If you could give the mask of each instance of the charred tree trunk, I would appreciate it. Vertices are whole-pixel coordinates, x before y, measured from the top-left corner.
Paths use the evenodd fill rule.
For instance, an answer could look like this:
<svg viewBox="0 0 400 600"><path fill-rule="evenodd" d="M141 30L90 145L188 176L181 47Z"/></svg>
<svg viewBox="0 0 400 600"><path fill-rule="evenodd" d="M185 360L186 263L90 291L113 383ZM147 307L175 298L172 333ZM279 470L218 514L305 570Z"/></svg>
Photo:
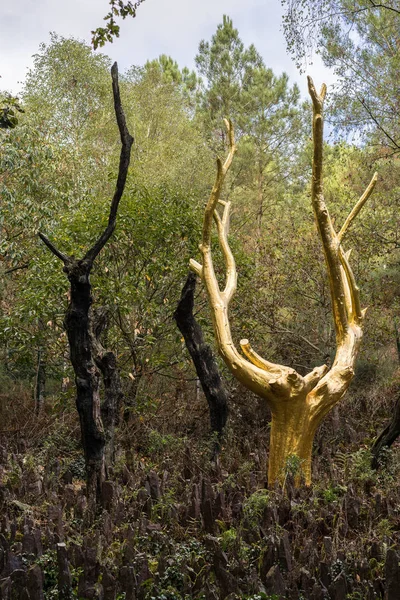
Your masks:
<svg viewBox="0 0 400 600"><path fill-rule="evenodd" d="M220 438L226 423L228 414L228 403L229 395L224 385L210 346L204 340L202 329L193 315L194 297L196 282L196 277L195 273L190 272L182 291L181 297L174 315L176 323L184 338L186 346L192 358L196 371L209 406L211 428L213 432L217 432Z"/></svg>
<svg viewBox="0 0 400 600"><path fill-rule="evenodd" d="M92 264L86 261L68 261L64 268L71 285L70 302L64 321L70 348L70 358L75 374L76 392L76 404L80 420L82 444L84 449L87 479L87 492L90 499L100 498L101 486L105 473L104 451L105 443L105 436L100 409L100 393L99 389L100 373L94 362L92 344L90 332L90 318L89 313L92 302L91 285L89 276Z"/></svg>
<svg viewBox="0 0 400 600"><path fill-rule="evenodd" d="M116 357L114 353L105 349L100 341L100 336L104 332L108 325L108 312L106 308L102 308L92 312L92 345L94 354L94 358L96 365L101 372L104 386L104 398L100 408L101 418L104 426L106 439L105 442L105 458L106 470L114 461L114 448L115 428L119 423L119 416L123 395Z"/></svg>
<svg viewBox="0 0 400 600"><path fill-rule="evenodd" d="M67 256L55 247L53 243L43 234L39 233L41 239L55 256L64 263L64 270L70 282L70 300L64 322L69 341L71 362L75 372L76 394L76 403L81 425L81 435L85 458L87 481L87 490L91 515L100 498L101 488L105 475L105 453L106 437L102 420L99 385L100 373L95 361L97 356L97 346L93 342L94 337L92 332L91 313L92 296L91 291L90 275L95 259L111 236L115 228L118 208L125 186L133 140L127 128L119 91L117 62L111 69L115 113L121 140L121 149L118 175L115 192L111 202L108 225L82 259L77 259L73 256ZM102 411L107 425L108 411Z"/></svg>
<svg viewBox="0 0 400 600"><path fill-rule="evenodd" d="M374 443L371 450L373 456L371 466L376 469L379 467L379 458L383 448L385 447L390 448L391 446L400 435L400 395L398 395L392 418L384 430L383 430Z"/></svg>

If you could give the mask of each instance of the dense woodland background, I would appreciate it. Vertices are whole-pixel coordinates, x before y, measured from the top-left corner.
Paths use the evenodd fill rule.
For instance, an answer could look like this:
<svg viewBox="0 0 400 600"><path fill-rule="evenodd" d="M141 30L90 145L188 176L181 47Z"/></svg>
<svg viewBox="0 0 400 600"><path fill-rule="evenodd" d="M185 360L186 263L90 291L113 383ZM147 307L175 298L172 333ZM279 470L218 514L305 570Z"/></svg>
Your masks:
<svg viewBox="0 0 400 600"><path fill-rule="evenodd" d="M188 273L189 258L198 258L203 210L215 177L215 157L227 152L223 117L231 118L235 126L238 150L225 186L224 199L233 201L230 242L238 265L238 289L230 314L235 339L251 337L252 345L271 361L288 365L303 373L334 358L335 343L329 289L322 250L310 204L311 156L311 108L285 74L273 73L254 47L245 48L230 17L224 17L212 39L200 41L194 73L165 55L120 74L120 91L129 130L134 138L131 163L114 234L97 258L91 276L95 309L101 307L108 319L100 342L116 354L124 397L115 442L115 455L95 518L87 518L85 472L69 347L63 324L70 290L61 264L38 239L41 230L67 255L82 256L105 227L118 171L119 137L114 115L109 58L77 40L52 35L50 42L40 46L18 102L3 95L0 137L0 507L0 598L212 599L223 598L363 599L399 597L400 461L397 443L381 452L378 468L371 468L373 442L393 416L399 394L400 326L399 216L398 201L400 187L399 74L400 7L395 0L383 8L367 2L289 0L284 24L290 50L301 64L311 50L319 50L326 64L335 68L338 78L328 97L324 179L326 201L339 227L376 170L380 176L374 192L349 235L354 270L368 314L355 379L348 394L327 418L315 437L312 488L293 487L299 464L288 464L283 486L266 489L270 414L262 401L240 386L216 358L229 396L229 417L220 445L210 430L209 410L188 351L173 317ZM195 315L209 344L213 344L212 324L201 283L196 288Z"/></svg>

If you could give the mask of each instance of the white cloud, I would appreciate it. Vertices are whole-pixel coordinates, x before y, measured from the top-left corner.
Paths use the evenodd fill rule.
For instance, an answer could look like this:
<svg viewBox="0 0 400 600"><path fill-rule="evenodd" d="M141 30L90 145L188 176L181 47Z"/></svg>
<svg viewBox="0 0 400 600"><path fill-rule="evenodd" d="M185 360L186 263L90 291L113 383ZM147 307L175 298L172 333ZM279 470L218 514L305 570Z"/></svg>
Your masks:
<svg viewBox="0 0 400 600"><path fill-rule="evenodd" d="M305 76L300 77L285 50L285 42L281 27L281 0L222 0L192 0L147 0L139 8L135 19L129 18L122 22L120 38L112 44L107 44L101 51L118 61L121 71L134 64L140 64L163 53L171 55L182 66L192 67L200 39L210 39L223 15L228 13L246 45L253 43L264 58L266 65L272 68L276 73L287 72L291 80L299 83L303 94L306 94ZM108 0L71 0L67 3L56 0L21 0L17 3L7 2L0 24L0 87L18 92L20 86L17 82L23 80L27 69L32 65L31 57L38 49L40 43L49 41L49 30L67 37L72 36L90 42L90 31L101 25L108 8ZM332 78L317 60L310 71L317 83Z"/></svg>

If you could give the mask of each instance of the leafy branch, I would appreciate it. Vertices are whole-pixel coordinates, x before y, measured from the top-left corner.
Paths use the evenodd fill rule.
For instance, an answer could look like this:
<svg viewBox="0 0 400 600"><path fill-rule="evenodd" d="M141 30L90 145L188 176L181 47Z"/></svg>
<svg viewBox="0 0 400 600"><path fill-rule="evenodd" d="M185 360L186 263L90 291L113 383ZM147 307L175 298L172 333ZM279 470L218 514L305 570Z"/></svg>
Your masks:
<svg viewBox="0 0 400 600"><path fill-rule="evenodd" d="M124 19L130 15L133 19L136 15L137 8L145 1L143 0L139 0L135 3L129 2L123 2L123 0L110 0L109 4L111 8L109 13L103 18L107 22L105 27L99 27L93 31L91 31L92 35L92 44L95 51L99 46L102 47L108 42L113 42L114 37L119 37L120 27L116 22L116 18L120 17L120 18Z"/></svg>
<svg viewBox="0 0 400 600"><path fill-rule="evenodd" d="M15 128L18 123L18 119L17 112L22 113L25 111L21 108L18 97L14 97L7 93L0 94L0 129L11 129Z"/></svg>

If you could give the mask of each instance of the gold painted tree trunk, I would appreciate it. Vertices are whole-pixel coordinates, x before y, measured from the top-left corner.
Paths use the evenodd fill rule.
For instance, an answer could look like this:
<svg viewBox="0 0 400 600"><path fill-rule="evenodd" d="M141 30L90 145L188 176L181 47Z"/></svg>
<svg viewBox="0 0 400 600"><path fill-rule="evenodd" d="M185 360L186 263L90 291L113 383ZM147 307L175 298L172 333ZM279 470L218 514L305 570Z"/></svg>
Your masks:
<svg viewBox="0 0 400 600"><path fill-rule="evenodd" d="M222 188L236 149L232 124L226 120L230 149L224 165L218 158L216 180L206 206L200 248L202 262L190 261L191 268L200 276L206 288L211 308L215 335L219 352L232 373L240 382L268 402L272 415L268 477L269 484L283 480L288 461L292 456L296 458L307 484L311 484L311 458L314 435L323 418L344 395L349 386L354 374L355 363L362 336L362 327L365 311L361 310L358 288L349 263L350 252L346 253L342 246L344 236L372 192L377 178L376 173L367 188L348 216L339 233L335 232L323 195L322 176L323 126L322 111L326 88L325 84L318 95L312 81L309 77L309 90L313 105L313 159L312 204L324 252L330 287L337 347L334 361L330 369L325 365L316 368L306 376L302 376L293 369L267 361L257 354L246 339L240 342L242 354L236 348L231 335L228 314L229 303L236 290L236 266L228 241L230 204L220 199ZM215 275L211 253L211 232L213 219L217 227L219 241L226 265L226 287L221 291ZM222 214L217 211L218 204L223 207Z"/></svg>

